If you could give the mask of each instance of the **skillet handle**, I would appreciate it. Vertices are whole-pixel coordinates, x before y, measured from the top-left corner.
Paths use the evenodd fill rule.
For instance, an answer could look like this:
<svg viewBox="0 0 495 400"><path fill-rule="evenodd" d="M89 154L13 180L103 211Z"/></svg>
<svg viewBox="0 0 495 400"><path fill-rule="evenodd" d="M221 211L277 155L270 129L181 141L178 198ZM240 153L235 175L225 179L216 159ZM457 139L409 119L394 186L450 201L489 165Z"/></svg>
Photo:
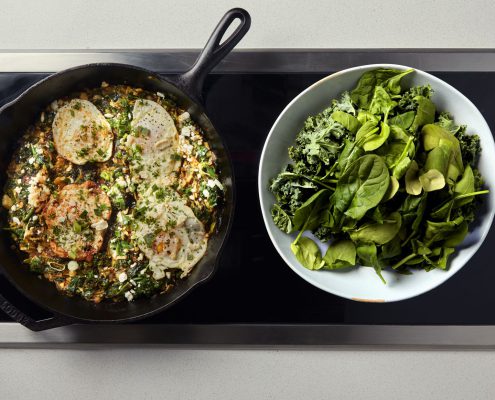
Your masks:
<svg viewBox="0 0 495 400"><path fill-rule="evenodd" d="M178 83L183 91L201 101L202 99L202 91L204 80L207 75L239 42L245 35L250 28L251 18L248 12L241 8L235 8L230 10L226 13L218 24L192 67L178 78ZM236 19L240 19L240 23L233 33L220 44L223 36L228 29Z"/></svg>
<svg viewBox="0 0 495 400"><path fill-rule="evenodd" d="M21 323L25 327L33 331L41 331L57 327L69 325L74 322L69 319L62 316L55 316L45 319L38 321L27 315L13 305L4 297L0 293L0 309L8 315L17 322Z"/></svg>

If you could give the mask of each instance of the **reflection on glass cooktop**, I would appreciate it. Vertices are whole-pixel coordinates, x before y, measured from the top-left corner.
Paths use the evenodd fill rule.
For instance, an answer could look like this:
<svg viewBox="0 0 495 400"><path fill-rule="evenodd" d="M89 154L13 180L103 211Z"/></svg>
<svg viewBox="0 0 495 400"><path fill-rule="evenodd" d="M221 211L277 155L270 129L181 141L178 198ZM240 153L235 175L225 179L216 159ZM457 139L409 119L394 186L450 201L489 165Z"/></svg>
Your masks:
<svg viewBox="0 0 495 400"><path fill-rule="evenodd" d="M151 323L215 324L220 323L252 324L256 323L369 324L416 325L433 324L495 324L495 315L488 310L495 302L495 291L492 286L495 279L495 270L490 262L490 244L495 238L493 228L481 249L463 269L440 287L416 298L396 303L382 304L357 303L328 294L306 283L287 267L272 245L264 226L259 205L257 190L257 173L260 154L266 135L279 113L292 98L309 85L323 76L318 74L227 74L212 74L207 81L205 91L206 108L210 118L218 130L225 138L233 159L237 191L237 202L233 228L215 276L207 283L194 291L185 299L170 309L145 321ZM495 92L495 72L438 72L434 74L456 87L474 102L484 115L493 131L495 115L491 93ZM44 76L44 74L4 73L0 75L0 105L15 97L19 92ZM0 292L9 298L14 298L19 308L35 317L43 317L46 313L20 297L1 275ZM9 317L0 312L0 321L10 321Z"/></svg>

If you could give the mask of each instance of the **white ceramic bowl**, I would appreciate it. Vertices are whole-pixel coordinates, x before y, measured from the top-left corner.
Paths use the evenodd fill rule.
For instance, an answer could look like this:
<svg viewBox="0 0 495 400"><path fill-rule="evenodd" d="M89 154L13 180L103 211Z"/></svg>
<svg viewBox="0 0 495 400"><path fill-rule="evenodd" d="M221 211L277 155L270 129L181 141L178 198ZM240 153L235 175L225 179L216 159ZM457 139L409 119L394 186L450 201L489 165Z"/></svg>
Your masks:
<svg viewBox="0 0 495 400"><path fill-rule="evenodd" d="M310 271L300 265L291 251L290 244L296 235L288 235L279 230L272 221L270 210L275 200L273 195L268 190L269 180L277 175L289 161L287 151L308 116L317 114L330 105L331 99L336 98L344 91L352 89L364 72L379 68L393 68L403 70L411 68L406 66L386 64L374 64L361 66L344 70L326 77L307 88L291 101L276 120L267 138L263 150L259 170L258 185L263 218L270 237L280 255L292 270L308 282L321 289L339 296L354 300L376 302L391 302L413 297L433 289L448 279L463 267L480 247L490 228L495 213L495 169L493 165L495 158L495 146L492 134L483 116L470 100L450 85L428 73L418 70L402 79L402 87L430 84L434 91L432 99L438 110L450 112L457 123L468 125L468 133L477 133L481 140L482 152L479 163L479 168L485 179L485 184L492 191L483 198L487 205L487 211L453 256L448 270L416 271L411 275L402 275L389 270L382 272L387 284L382 284L372 268L359 267L338 271ZM321 250L325 251L327 246L321 245Z"/></svg>

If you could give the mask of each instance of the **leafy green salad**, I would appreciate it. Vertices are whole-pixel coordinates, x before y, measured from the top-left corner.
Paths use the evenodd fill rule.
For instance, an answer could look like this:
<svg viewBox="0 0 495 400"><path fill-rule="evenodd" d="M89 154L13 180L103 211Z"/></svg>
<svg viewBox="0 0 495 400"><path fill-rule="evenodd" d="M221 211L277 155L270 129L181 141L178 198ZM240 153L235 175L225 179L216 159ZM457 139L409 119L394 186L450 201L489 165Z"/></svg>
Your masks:
<svg viewBox="0 0 495 400"><path fill-rule="evenodd" d="M290 247L301 265L311 270L334 270L359 265L373 267L383 282L382 271L387 266L401 274L411 274L411 268L447 270L449 258L463 241L479 207L480 195L488 193L483 187L483 180L476 166L481 149L479 136L466 133L466 126L458 125L447 112L438 112L431 98L433 91L429 85L403 89L400 80L414 70L378 69L364 73L352 91L345 92L326 109L317 115L307 118L292 147L288 149L292 162L270 182L270 189L276 199L271 211L274 223L287 234L299 232ZM330 244L324 255L313 237Z"/></svg>

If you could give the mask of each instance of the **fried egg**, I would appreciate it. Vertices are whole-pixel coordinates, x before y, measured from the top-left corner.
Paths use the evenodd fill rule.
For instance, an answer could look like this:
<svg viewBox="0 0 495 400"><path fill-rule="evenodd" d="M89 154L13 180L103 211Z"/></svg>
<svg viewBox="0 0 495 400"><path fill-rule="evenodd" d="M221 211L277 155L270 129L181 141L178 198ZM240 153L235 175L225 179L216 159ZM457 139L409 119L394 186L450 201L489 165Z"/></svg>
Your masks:
<svg viewBox="0 0 495 400"><path fill-rule="evenodd" d="M73 260L85 260L90 261L95 253L101 249L105 233L111 213L111 203L107 195L92 181L87 181L81 184L70 184L63 187L58 194L52 194L42 213L47 229L47 238L49 247L55 256L69 258Z"/></svg>
<svg viewBox="0 0 495 400"><path fill-rule="evenodd" d="M109 160L112 154L113 142L113 135L111 127L109 123L95 105L89 101L80 99L74 99L59 109L58 110L52 125L54 144L57 151L62 157L78 165L83 165L89 162L103 162Z"/></svg>
<svg viewBox="0 0 495 400"><path fill-rule="evenodd" d="M138 201L135 208L138 212L136 216L135 227L133 237L142 253L148 258L150 268L155 279L162 279L165 275L165 271L172 269L182 270L181 277L187 276L194 266L204 256L207 246L207 237L203 225L197 218L189 207L176 195L167 195L160 189L147 191Z"/></svg>
<svg viewBox="0 0 495 400"><path fill-rule="evenodd" d="M180 168L180 159L178 155L179 143L179 136L174 121L168 112L159 104L151 100L141 99L136 101L133 108L131 126L131 133L128 137L126 143L129 156L131 174L143 181L153 182L159 185L169 185L175 181L176 177L174 173Z"/></svg>

